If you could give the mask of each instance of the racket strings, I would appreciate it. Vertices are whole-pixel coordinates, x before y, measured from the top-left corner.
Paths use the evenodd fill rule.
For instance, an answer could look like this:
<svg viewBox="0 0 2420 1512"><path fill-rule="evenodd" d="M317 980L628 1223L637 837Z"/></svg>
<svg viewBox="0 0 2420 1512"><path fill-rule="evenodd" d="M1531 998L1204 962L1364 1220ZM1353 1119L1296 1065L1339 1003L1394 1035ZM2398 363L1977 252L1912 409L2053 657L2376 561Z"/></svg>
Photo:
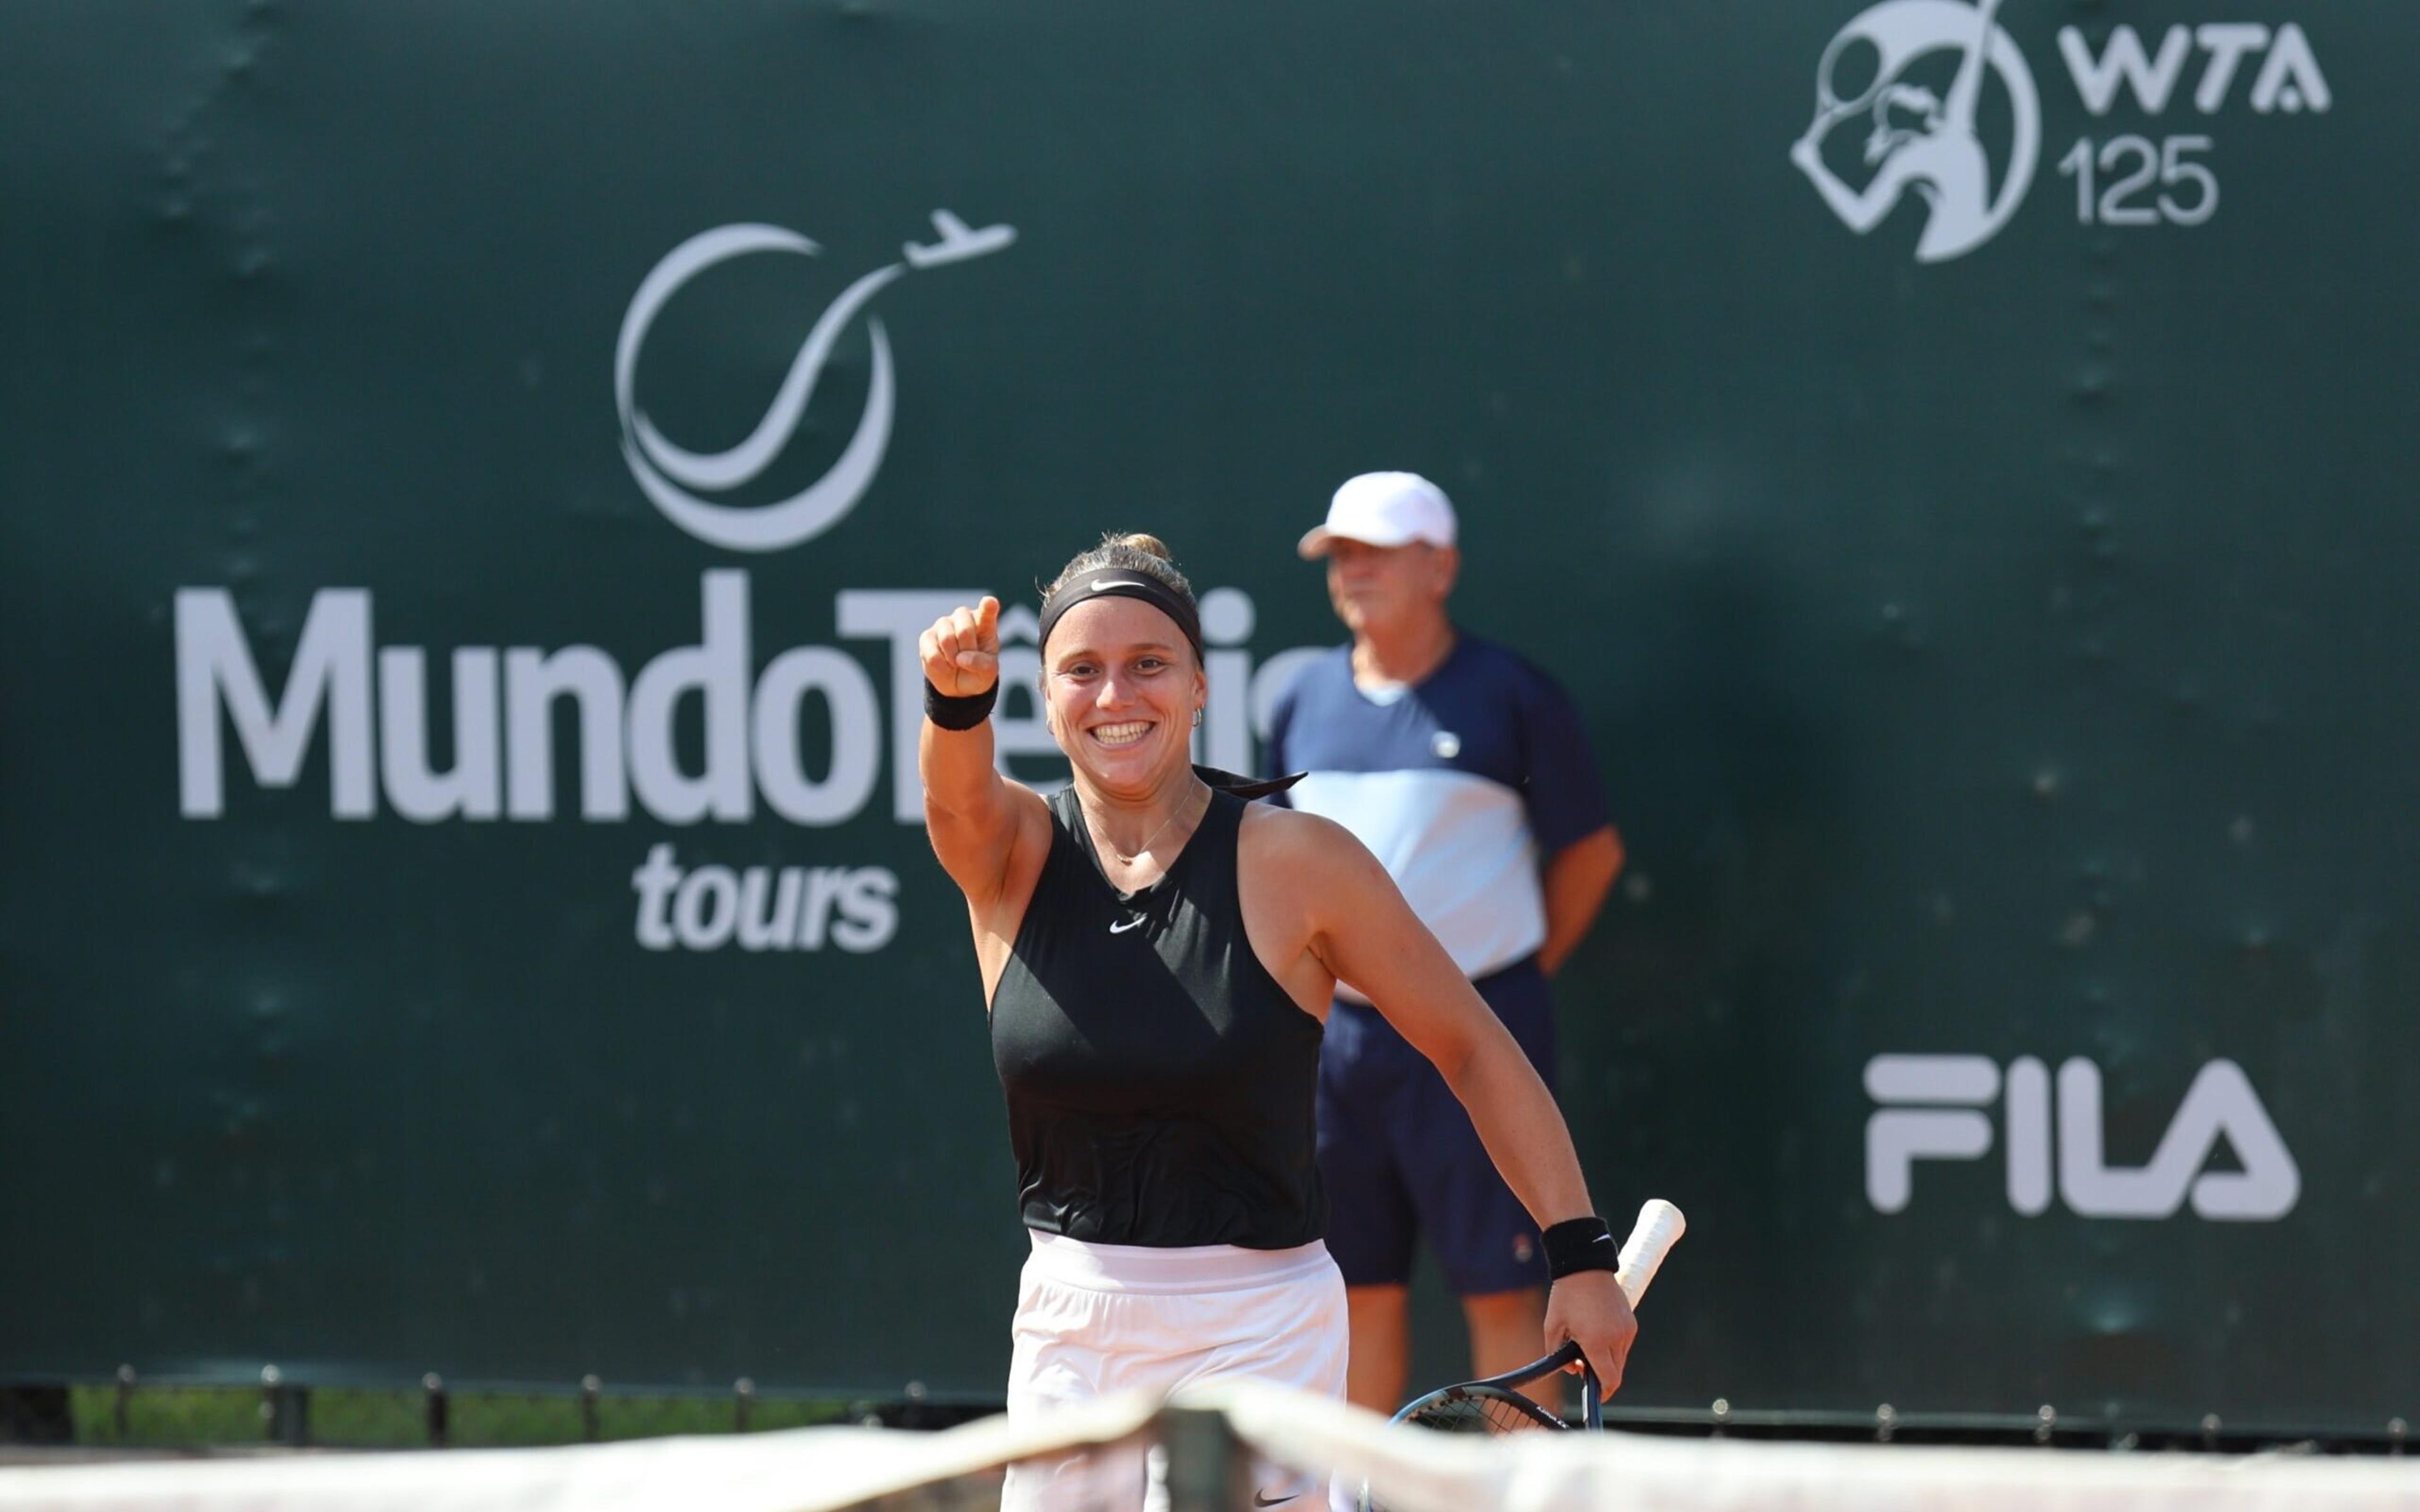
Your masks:
<svg viewBox="0 0 2420 1512"><path fill-rule="evenodd" d="M1518 1393L1489 1387L1465 1387L1449 1390L1405 1415L1403 1421L1433 1430L1497 1436L1513 1433L1561 1430L1567 1426Z"/></svg>

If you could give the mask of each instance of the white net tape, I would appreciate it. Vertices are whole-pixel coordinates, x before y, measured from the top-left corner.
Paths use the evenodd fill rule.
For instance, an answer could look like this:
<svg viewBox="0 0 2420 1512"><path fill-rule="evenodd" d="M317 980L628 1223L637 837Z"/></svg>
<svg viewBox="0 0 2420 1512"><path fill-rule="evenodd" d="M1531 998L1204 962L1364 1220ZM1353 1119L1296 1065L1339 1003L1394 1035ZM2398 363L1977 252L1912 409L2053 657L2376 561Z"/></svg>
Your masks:
<svg viewBox="0 0 2420 1512"><path fill-rule="evenodd" d="M1238 1384L1192 1400L1219 1407L1240 1438L1275 1461L1367 1479L1376 1499L1392 1512L2374 1512L2420 1509L2420 1464L2399 1459L2346 1459L2281 1455L2243 1457L1689 1440L1621 1434L1528 1434L1495 1439L1400 1428L1336 1402Z"/></svg>
<svg viewBox="0 0 2420 1512"><path fill-rule="evenodd" d="M1606 1433L1487 1439L1404 1428L1334 1401L1255 1383L1229 1383L1181 1394L1176 1404L1218 1413L1241 1449L1294 1471L1367 1482L1388 1512L2420 1512L2420 1461L2273 1454L2254 1457L1696 1441ZM0 1469L0 1512L39 1508L69 1512L837 1512L948 1484L996 1487L999 1466L1136 1442L1161 1421L1155 1401L1122 1397L1016 1426L996 1418L937 1434L842 1427L535 1450L450 1451L80 1464ZM978 1505L963 1499L894 1504Z"/></svg>

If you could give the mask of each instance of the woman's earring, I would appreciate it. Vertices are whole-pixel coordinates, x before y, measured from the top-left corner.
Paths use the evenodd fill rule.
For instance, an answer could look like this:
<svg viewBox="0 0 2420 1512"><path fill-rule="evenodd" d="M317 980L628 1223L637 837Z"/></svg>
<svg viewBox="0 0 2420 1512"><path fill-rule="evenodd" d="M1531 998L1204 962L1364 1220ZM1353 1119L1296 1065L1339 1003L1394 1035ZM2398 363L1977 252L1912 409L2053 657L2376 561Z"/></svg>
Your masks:
<svg viewBox="0 0 2420 1512"><path fill-rule="evenodd" d="M1202 725L1203 710L1197 708L1193 713L1192 727L1198 729Z"/></svg>

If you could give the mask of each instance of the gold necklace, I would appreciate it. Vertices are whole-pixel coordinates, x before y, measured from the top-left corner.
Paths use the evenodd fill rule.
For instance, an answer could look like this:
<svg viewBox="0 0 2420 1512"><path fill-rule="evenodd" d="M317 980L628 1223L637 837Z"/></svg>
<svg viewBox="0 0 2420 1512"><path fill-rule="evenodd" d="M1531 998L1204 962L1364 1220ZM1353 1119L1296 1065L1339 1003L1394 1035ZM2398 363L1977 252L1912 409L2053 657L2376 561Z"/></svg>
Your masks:
<svg viewBox="0 0 2420 1512"><path fill-rule="evenodd" d="M1092 826L1094 839L1124 866L1132 866L1138 858L1150 851L1153 845L1192 806L1189 796L1131 854L1124 852L1104 838L1091 810L1086 810L1088 822ZM1211 791L1206 785L1200 785L1205 795Z"/></svg>

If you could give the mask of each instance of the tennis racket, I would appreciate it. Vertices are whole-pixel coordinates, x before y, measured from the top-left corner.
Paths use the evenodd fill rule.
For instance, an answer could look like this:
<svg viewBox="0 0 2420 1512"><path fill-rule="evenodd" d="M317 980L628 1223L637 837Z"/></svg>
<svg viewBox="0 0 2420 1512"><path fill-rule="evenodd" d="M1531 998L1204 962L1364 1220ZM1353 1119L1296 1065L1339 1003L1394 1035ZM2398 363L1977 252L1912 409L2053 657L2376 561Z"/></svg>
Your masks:
<svg viewBox="0 0 2420 1512"><path fill-rule="evenodd" d="M1417 1398L1395 1414L1394 1422L1440 1431L1497 1435L1532 1431L1602 1430L1601 1384L1575 1342L1568 1341L1557 1350L1513 1371L1495 1377L1450 1385ZM1644 1296L1670 1248L1685 1231L1685 1218L1674 1204L1657 1197L1645 1203L1618 1259L1617 1279L1634 1308ZM1525 1396L1517 1389L1575 1364L1582 1364L1581 1410L1576 1422L1566 1422ZM1374 1512L1366 1484L1359 1499L1360 1512Z"/></svg>
<svg viewBox="0 0 2420 1512"><path fill-rule="evenodd" d="M1556 1351L1505 1375L1449 1386L1418 1398L1396 1414L1396 1422L1448 1431L1496 1434L1541 1429L1562 1430L1576 1427L1593 1430L1602 1427L1601 1388L1593 1368L1586 1365L1576 1343L1567 1342ZM1672 1203L1659 1198L1647 1201L1620 1254L1616 1277L1634 1307L1642 1299L1669 1249L1686 1229L1683 1215ZM1516 1390L1576 1363L1583 1365L1580 1422L1567 1424Z"/></svg>
<svg viewBox="0 0 2420 1512"><path fill-rule="evenodd" d="M1527 1431L1602 1428L1600 1383L1592 1368L1584 1365L1580 1417L1570 1423L1548 1412L1516 1389L1550 1376L1583 1359L1578 1344L1568 1341L1557 1350L1513 1371L1495 1377L1450 1385L1419 1397L1397 1413L1394 1422L1443 1431L1494 1436Z"/></svg>

